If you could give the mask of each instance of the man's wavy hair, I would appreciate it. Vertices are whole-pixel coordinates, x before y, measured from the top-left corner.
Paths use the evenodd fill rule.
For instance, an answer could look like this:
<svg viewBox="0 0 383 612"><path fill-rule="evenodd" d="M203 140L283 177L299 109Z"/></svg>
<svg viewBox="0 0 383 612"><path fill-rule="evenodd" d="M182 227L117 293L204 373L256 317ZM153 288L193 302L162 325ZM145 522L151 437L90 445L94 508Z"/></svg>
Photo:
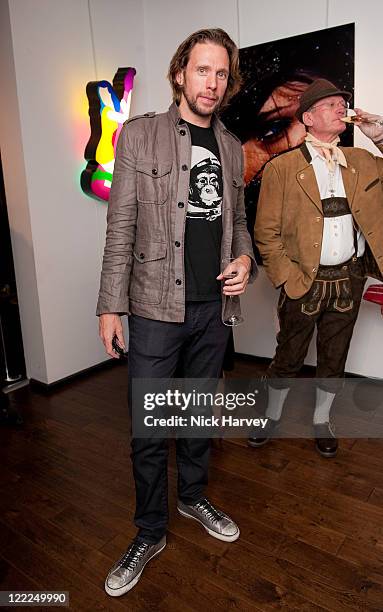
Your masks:
<svg viewBox="0 0 383 612"><path fill-rule="evenodd" d="M185 69L188 63L191 51L196 44L209 42L224 47L227 51L229 58L229 73L227 89L221 104L221 109L227 105L232 97L240 90L242 80L239 68L239 54L237 46L225 31L219 28L214 29L202 29L192 34L184 41L179 46L170 63L168 74L168 78L172 87L173 99L178 105L181 101L182 87L177 82L176 78L177 74Z"/></svg>

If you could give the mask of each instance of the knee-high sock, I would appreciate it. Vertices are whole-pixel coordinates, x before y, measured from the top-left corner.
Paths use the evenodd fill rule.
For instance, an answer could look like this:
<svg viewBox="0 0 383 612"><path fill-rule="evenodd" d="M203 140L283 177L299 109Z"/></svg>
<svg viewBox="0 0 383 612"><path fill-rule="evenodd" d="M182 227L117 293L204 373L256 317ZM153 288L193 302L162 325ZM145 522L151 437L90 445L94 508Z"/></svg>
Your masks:
<svg viewBox="0 0 383 612"><path fill-rule="evenodd" d="M280 419L284 402L289 391L289 388L278 389L268 386L268 402L266 411L265 416L272 419L277 421Z"/></svg>
<svg viewBox="0 0 383 612"><path fill-rule="evenodd" d="M316 392L316 404L313 419L314 424L321 424L329 422L330 414L330 410L334 399L336 394L329 392L317 387Z"/></svg>

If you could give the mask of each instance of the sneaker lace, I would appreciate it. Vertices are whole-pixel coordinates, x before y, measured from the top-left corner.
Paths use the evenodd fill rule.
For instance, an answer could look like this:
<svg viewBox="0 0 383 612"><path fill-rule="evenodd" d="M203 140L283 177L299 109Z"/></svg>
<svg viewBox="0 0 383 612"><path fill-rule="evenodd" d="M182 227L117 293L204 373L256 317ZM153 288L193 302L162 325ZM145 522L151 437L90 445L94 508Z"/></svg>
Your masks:
<svg viewBox="0 0 383 612"><path fill-rule="evenodd" d="M224 513L215 508L206 498L195 504L195 508L203 514L213 523L218 522L224 518Z"/></svg>
<svg viewBox="0 0 383 612"><path fill-rule="evenodd" d="M145 553L149 545L144 542L138 542L134 541L120 560L120 566L131 571L133 571L139 562L141 558Z"/></svg>

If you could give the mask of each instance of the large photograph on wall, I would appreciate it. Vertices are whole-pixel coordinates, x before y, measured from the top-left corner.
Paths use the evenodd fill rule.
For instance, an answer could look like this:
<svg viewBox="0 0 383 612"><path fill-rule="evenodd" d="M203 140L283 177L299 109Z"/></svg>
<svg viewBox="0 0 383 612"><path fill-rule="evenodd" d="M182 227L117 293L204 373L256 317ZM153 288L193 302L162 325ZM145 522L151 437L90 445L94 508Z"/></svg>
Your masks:
<svg viewBox="0 0 383 612"><path fill-rule="evenodd" d="M295 116L300 96L310 83L317 78L325 78L335 83L340 89L354 92L354 23L240 49L240 65L244 81L242 89L222 115L225 126L240 138L243 147L245 162L244 174L246 211L249 231L252 237L259 193L264 166L271 158L300 145L305 138L305 129ZM341 144L350 147L353 143L353 127L349 126L341 137ZM258 261L260 261L259 251L255 248ZM353 106L353 98L349 103Z"/></svg>

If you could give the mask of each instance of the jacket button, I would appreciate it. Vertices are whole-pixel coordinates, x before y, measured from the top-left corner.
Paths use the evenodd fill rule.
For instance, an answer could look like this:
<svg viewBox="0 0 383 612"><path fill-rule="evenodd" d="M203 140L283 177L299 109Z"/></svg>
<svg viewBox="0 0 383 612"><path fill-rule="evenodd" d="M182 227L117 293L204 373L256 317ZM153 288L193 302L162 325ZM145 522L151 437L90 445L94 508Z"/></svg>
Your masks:
<svg viewBox="0 0 383 612"><path fill-rule="evenodd" d="M184 171L188 170L188 166L185 164L182 165L182 170Z"/></svg>
<svg viewBox="0 0 383 612"><path fill-rule="evenodd" d="M183 129L180 130L180 135L183 136L186 134L186 131Z"/></svg>
<svg viewBox="0 0 383 612"><path fill-rule="evenodd" d="M319 246L319 243L314 243L313 247L314 246L316 248L320 247Z"/></svg>
<svg viewBox="0 0 383 612"><path fill-rule="evenodd" d="M318 270L317 269L315 266L312 270L313 274L314 273Z"/></svg>
<svg viewBox="0 0 383 612"><path fill-rule="evenodd" d="M175 241L175 245L176 247L180 247L181 246L179 241Z"/></svg>
<svg viewBox="0 0 383 612"><path fill-rule="evenodd" d="M181 279L176 279L176 285L178 285L178 286L182 284L182 283Z"/></svg>
<svg viewBox="0 0 383 612"><path fill-rule="evenodd" d="M355 173L356 172L355 168L352 167L351 170L352 173Z"/></svg>
<svg viewBox="0 0 383 612"><path fill-rule="evenodd" d="M157 175L158 172L156 168L153 168L152 170L152 174L155 175Z"/></svg>
<svg viewBox="0 0 383 612"><path fill-rule="evenodd" d="M145 256L144 253L140 253L139 256L140 259L144 259Z"/></svg>
<svg viewBox="0 0 383 612"><path fill-rule="evenodd" d="M180 208L184 208L184 203L182 202L178 202L178 207Z"/></svg>
<svg viewBox="0 0 383 612"><path fill-rule="evenodd" d="M305 175L303 174L305 173L301 173L300 175L300 179L302 179L303 180Z"/></svg>
<svg viewBox="0 0 383 612"><path fill-rule="evenodd" d="M321 221L321 217L317 216L319 217L316 217L316 222L320 222Z"/></svg>

